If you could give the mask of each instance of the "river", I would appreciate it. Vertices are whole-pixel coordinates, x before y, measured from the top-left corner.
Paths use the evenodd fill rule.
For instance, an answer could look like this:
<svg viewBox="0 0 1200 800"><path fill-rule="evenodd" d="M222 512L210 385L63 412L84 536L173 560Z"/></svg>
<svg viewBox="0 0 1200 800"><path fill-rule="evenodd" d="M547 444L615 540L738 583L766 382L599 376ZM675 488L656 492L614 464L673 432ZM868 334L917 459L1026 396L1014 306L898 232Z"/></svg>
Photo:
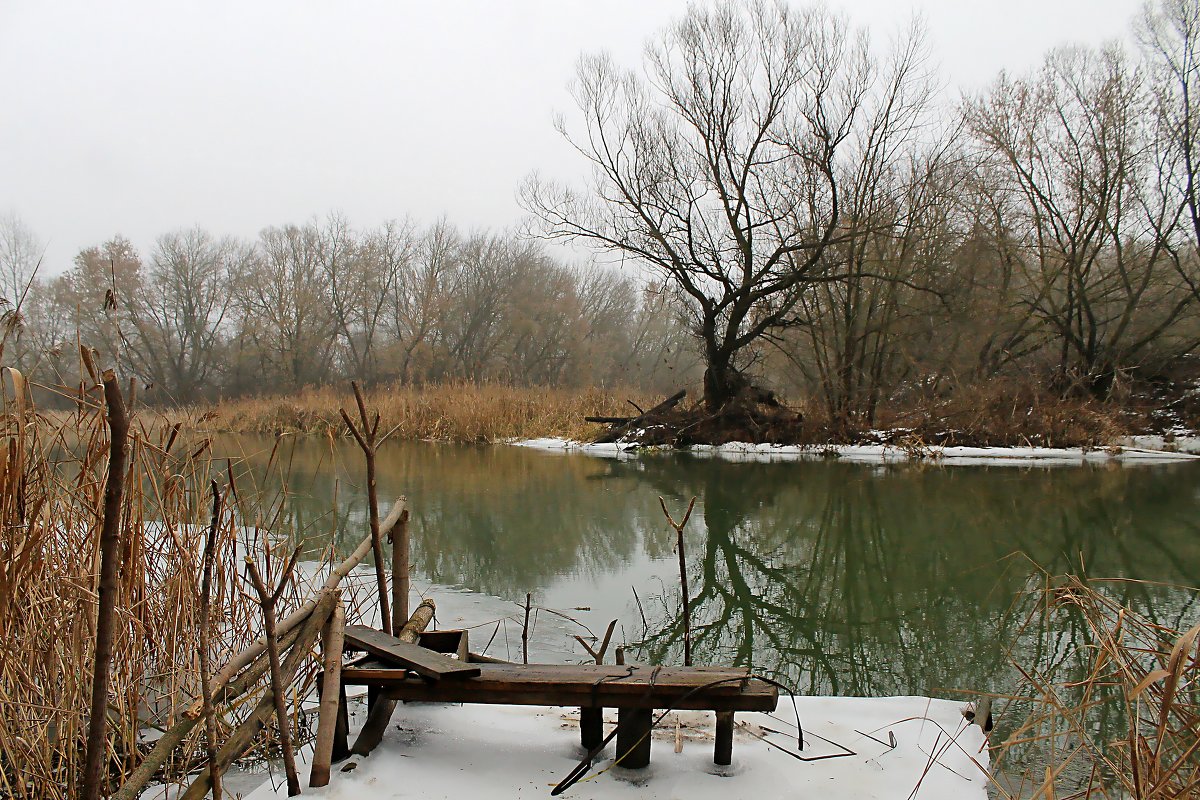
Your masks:
<svg viewBox="0 0 1200 800"><path fill-rule="evenodd" d="M947 467L926 464L866 465L833 462L737 463L680 454L657 454L623 460L512 447L396 442L384 444L378 456L380 501L405 493L412 509L414 577L500 599L482 607L515 610L529 592L539 608L557 610L601 634L610 619L620 620L615 637L636 658L657 663L682 663L682 637L677 555L658 498L679 518L693 496L698 500L685 534L696 663L749 665L785 680L799 692L848 695L943 694L954 689L1007 691L1014 679L1009 654L1038 663L1061 658L1079 643L1079 630L1055 630L1051 649L1022 644L1023 606L1014 602L1038 565L1049 572L1200 586L1200 465L1065 468ZM282 515L313 553L330 545L342 552L361 539L367 524L361 455L349 442L284 437L268 472L273 438L218 437L215 452L240 458L256 483L273 491L286 486ZM1197 615L1179 590L1133 581L1110 584L1124 602L1171 626ZM582 659L587 655L566 633L580 628L542 611L562 632L556 657ZM480 650L494 629L484 626L472 631L472 647ZM493 640L491 652L512 656L512 636L505 645Z"/></svg>

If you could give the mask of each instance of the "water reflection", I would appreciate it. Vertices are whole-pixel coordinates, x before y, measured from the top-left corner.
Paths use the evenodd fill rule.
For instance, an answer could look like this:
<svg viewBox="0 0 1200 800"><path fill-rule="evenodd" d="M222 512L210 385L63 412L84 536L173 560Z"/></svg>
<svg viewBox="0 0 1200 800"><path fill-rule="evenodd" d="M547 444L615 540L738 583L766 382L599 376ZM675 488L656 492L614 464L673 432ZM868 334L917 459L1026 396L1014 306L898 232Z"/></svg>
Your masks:
<svg viewBox="0 0 1200 800"><path fill-rule="evenodd" d="M678 663L682 655L674 540L658 508L658 495L681 510L692 495L699 497L686 542L697 662L746 664L786 678L804 691L845 694L925 693L937 687L995 688L1009 681L1004 648L1020 645L1042 661L1065 658L1080 631L1044 641L1017 642L1017 616L1008 613L1015 593L1029 580L1029 563L1011 556L1024 553L1048 570L1200 585L1200 472L1191 465L1129 469L1090 467L1050 470L871 466L830 463L734 463L672 455L625 462L515 449L396 442L379 453L381 497L404 493L412 499L415 568L427 578L514 600L533 590L550 606L591 605L597 622L619 616L626 640L639 641L645 660ZM218 441L221 452L244 454L258 481L289 481L285 512L316 547L347 546L361 538L366 516L359 457L349 445L313 439L287 441L273 477L261 473L273 441L243 438ZM1171 590L1128 581L1112 587L1122 600L1176 623L1187 611Z"/></svg>

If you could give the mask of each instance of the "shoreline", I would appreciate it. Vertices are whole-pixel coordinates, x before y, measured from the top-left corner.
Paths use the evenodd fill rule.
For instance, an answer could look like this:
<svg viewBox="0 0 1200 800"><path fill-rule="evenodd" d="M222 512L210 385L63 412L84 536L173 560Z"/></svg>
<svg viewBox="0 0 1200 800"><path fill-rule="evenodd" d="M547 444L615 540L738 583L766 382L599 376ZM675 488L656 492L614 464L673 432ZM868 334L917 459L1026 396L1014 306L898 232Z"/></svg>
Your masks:
<svg viewBox="0 0 1200 800"><path fill-rule="evenodd" d="M594 444L561 438L511 439L506 444L548 452L577 453L610 458L631 458L646 453L678 452L731 461L754 462L836 460L849 463L880 464L917 462L955 466L1079 466L1085 464L1157 465L1200 461L1200 437L1179 438L1173 443L1175 450L1160 449L1165 445L1160 436L1135 436L1111 447L1095 448L929 446L910 447L884 444L843 445L839 444L805 445L783 445L736 442L720 445L695 445L684 448L646 447L626 443Z"/></svg>

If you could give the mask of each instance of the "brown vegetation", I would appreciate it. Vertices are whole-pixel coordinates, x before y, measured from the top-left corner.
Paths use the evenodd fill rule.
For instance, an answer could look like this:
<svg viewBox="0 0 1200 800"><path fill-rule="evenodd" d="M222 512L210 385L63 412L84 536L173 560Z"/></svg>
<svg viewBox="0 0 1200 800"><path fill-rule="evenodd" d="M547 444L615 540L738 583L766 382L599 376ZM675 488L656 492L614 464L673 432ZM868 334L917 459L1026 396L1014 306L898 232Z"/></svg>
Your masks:
<svg viewBox="0 0 1200 800"><path fill-rule="evenodd" d="M0 418L6 444L0 477L0 794L16 798L71 798L83 781L93 671L98 646L97 611L103 523L117 516L99 513L113 493L107 484L109 437L101 386L89 387L76 413L45 416L32 404L21 374L11 371ZM287 544L287 531L278 527L279 494L259 496L247 487L227 495L230 512L214 522L208 604L212 617L202 620L202 550L208 536L210 475L232 479L237 471L207 456L207 443L140 414L132 407L115 545L121 566L111 583L112 623L107 692L99 692L107 720L98 775L101 794L107 795L141 762L149 746L147 732L172 727L201 695L197 655L204 629L212 663L223 664L260 630L256 607L239 587L240 556ZM204 724L185 732L179 747L154 773L169 779L205 761ZM213 723L222 737L244 720L262 692L261 682L239 701L221 706ZM297 605L297 582L289 578L279 591L279 610L286 613ZM301 661L301 698L315 668L306 655ZM259 753L271 747L271 736L256 737ZM278 584L280 570L268 570L265 579Z"/></svg>
<svg viewBox="0 0 1200 800"><path fill-rule="evenodd" d="M1014 723L994 749L993 770L999 776L998 789L1003 797L1126 797L1140 800L1196 797L1200 785L1200 624L1184 630L1113 602L1102 581L1042 576L1044 583L1035 593L1036 602L1026 621L1023 639L1058 651L1051 638L1062 637L1061 631L1078 631L1086 646L1072 653L1064 653L1043 670L1027 665L1018 646L1010 655L1023 678L1021 690L1006 698L1013 712L1032 708L1025 717ZM1190 606L1197 598L1196 589L1191 589Z"/></svg>

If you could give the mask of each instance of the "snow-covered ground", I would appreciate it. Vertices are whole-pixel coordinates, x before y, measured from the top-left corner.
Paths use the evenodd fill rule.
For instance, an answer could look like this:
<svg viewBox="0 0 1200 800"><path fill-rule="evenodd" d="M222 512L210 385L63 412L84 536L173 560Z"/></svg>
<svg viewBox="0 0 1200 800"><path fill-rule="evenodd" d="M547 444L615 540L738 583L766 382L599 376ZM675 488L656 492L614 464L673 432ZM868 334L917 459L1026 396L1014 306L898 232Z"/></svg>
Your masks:
<svg viewBox="0 0 1200 800"><path fill-rule="evenodd" d="M738 714L731 767L713 765L712 715L701 712L679 713L682 752L676 753L675 714L668 715L655 731L650 767L637 771L612 766L614 745L605 749L585 779L575 784L561 796L579 800L682 798L701 800L812 798L847 800L866 798L982 800L987 796L987 753L980 728L966 724L959 703L918 697L858 698L797 697L796 701L805 739L804 751L798 751L794 709L790 697L781 697L777 712ZM340 800L410 798L492 798L549 797L552 788L571 772L581 757L577 710L555 708L437 704L404 704L398 707L382 745L367 758L355 757L335 766L329 786L312 790L307 786L309 749L302 752L300 769L305 796ZM281 775L276 775L247 800L275 800L288 794ZM615 722L615 711L606 718L606 734ZM351 727L362 723L361 710Z"/></svg>
<svg viewBox="0 0 1200 800"><path fill-rule="evenodd" d="M925 446L913 448L882 444L864 445L815 445L793 446L768 444L732 443L718 446L696 445L687 449L693 454L737 461L770 461L811 460L827 458L859 463L891 463L920 460L949 465L1068 466L1091 463L1158 464L1200 460L1200 438L1180 439L1170 443L1173 449L1167 449L1161 437L1134 437L1128 443L1106 448L992 447L957 447ZM543 438L515 441L514 445L549 451L571 451L606 457L627 456L637 452L634 446L623 444L588 444L563 439Z"/></svg>

